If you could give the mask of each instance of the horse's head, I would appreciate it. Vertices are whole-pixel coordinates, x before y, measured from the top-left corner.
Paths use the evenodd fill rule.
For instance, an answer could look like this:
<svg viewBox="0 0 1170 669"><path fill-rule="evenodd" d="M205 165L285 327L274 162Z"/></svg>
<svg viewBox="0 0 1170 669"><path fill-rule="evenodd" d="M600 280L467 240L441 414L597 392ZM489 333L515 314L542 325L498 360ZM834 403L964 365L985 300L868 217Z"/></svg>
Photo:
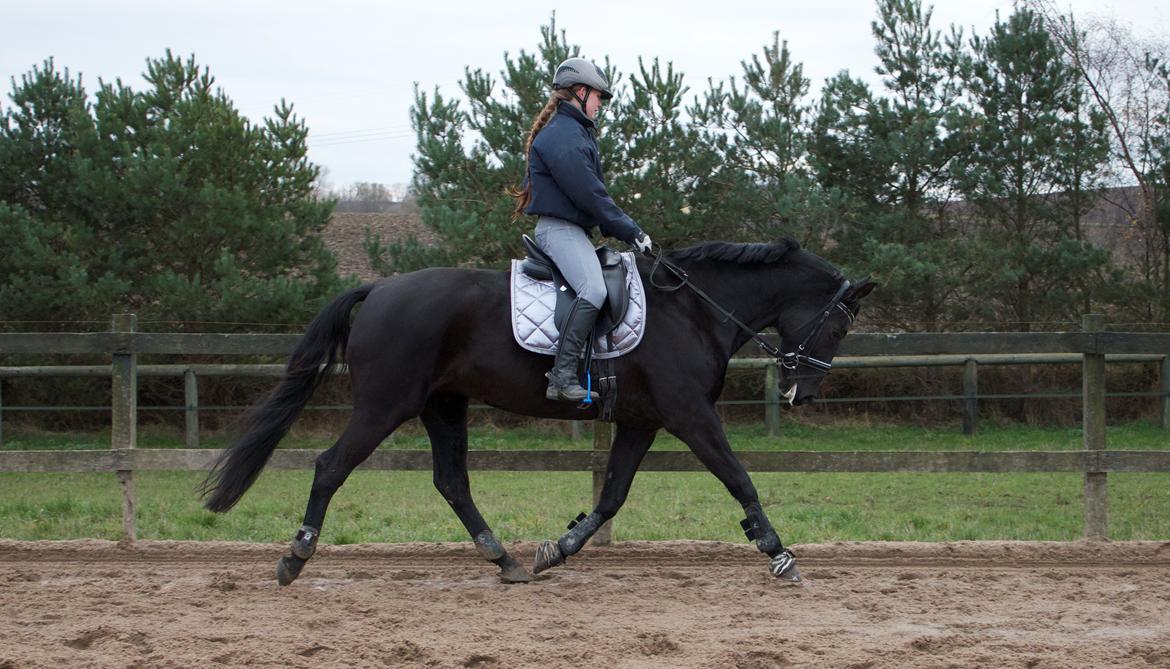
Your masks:
<svg viewBox="0 0 1170 669"><path fill-rule="evenodd" d="M876 285L867 278L854 282L849 282L838 275L838 281L830 293L805 297L783 312L776 326L781 338L780 387L782 395L794 406L814 400L844 337L858 314L861 299L870 293Z"/></svg>

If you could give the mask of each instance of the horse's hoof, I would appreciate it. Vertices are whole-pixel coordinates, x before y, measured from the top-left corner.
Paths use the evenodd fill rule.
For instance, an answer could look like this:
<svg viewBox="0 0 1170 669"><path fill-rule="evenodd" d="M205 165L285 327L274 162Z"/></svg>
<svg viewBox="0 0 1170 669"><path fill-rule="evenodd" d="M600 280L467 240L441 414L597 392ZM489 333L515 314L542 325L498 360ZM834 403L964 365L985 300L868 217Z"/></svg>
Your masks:
<svg viewBox="0 0 1170 669"><path fill-rule="evenodd" d="M797 567L794 565L776 578L782 582L794 585L803 585L803 579Z"/></svg>
<svg viewBox="0 0 1170 669"><path fill-rule="evenodd" d="M564 563L565 559L557 543L550 541L544 541L538 548L536 554L534 564L533 573L538 574L548 569Z"/></svg>
<svg viewBox="0 0 1170 669"><path fill-rule="evenodd" d="M803 580L796 563L794 554L790 550L785 550L770 560L769 570L774 577L784 582L792 584L801 584Z"/></svg>
<svg viewBox="0 0 1170 669"><path fill-rule="evenodd" d="M527 571L524 567L517 563L506 567L502 567L499 576L500 580L505 583L527 583L533 581L533 575Z"/></svg>
<svg viewBox="0 0 1170 669"><path fill-rule="evenodd" d="M278 583L282 586L287 586L297 579L304 566L307 561L292 555L282 557L278 563L276 573Z"/></svg>

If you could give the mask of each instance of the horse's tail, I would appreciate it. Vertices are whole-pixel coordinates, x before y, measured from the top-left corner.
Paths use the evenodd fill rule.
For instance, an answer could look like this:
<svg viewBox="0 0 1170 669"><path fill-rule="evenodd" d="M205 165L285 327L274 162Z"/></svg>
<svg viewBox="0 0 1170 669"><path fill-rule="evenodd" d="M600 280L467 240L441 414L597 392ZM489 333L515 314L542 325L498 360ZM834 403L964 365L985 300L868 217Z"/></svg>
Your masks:
<svg viewBox="0 0 1170 669"><path fill-rule="evenodd" d="M289 359L283 379L261 404L250 412L244 422L244 434L220 454L200 488L207 510L224 512L232 508L253 483L277 446L338 357L343 360L350 329L350 313L354 306L366 298L373 288L371 283L346 292L337 298L316 316Z"/></svg>

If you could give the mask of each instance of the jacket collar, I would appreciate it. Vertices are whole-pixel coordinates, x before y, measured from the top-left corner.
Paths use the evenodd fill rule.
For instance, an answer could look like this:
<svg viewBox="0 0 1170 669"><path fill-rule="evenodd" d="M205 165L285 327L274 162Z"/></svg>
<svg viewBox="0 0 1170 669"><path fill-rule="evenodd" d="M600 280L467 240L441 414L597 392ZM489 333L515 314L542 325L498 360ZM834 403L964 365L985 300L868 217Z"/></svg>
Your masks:
<svg viewBox="0 0 1170 669"><path fill-rule="evenodd" d="M595 130L595 125L594 121L588 118L580 108L568 101L561 101L558 107L558 114L564 114L572 118L589 130Z"/></svg>

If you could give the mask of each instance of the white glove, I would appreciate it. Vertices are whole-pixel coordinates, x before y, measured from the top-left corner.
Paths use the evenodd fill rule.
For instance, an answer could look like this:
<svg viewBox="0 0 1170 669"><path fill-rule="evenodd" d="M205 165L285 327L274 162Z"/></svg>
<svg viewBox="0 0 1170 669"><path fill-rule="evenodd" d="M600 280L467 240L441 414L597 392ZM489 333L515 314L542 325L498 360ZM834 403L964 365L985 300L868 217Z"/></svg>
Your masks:
<svg viewBox="0 0 1170 669"><path fill-rule="evenodd" d="M652 242L650 236L643 231L640 236L635 239L633 243L634 248L639 252L644 254L648 254L652 247Z"/></svg>

